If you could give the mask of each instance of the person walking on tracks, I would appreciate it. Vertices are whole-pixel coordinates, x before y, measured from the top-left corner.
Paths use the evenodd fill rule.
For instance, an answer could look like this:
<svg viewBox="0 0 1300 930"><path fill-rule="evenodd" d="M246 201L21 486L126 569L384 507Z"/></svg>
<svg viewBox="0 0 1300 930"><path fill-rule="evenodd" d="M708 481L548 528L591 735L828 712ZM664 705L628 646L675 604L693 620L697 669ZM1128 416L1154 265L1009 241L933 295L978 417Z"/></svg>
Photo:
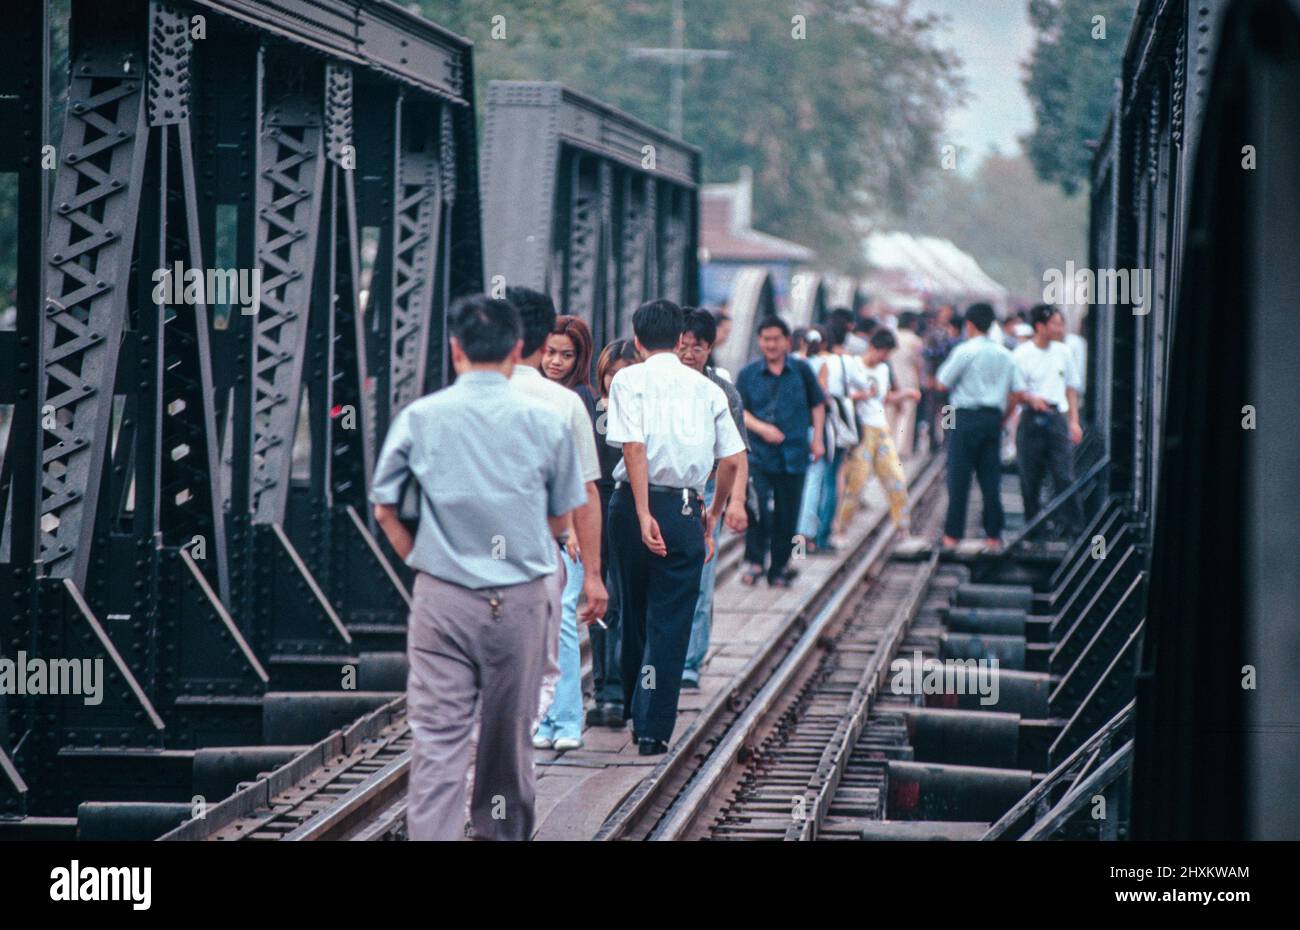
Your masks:
<svg viewBox="0 0 1300 930"><path fill-rule="evenodd" d="M769 585L788 588L796 572L788 568L808 465L825 455L823 434L826 396L808 363L791 355L791 333L786 321L774 316L761 321L756 332L763 357L746 365L737 376L736 386L745 404L745 424L751 440L750 469L758 499L758 521L747 530L743 584L754 585L764 572L764 562Z"/></svg>
<svg viewBox="0 0 1300 930"><path fill-rule="evenodd" d="M1046 475L1050 473L1055 494L1060 494L1073 484L1072 446L1083 440L1079 416L1079 394L1082 384L1074 353L1063 341L1065 334L1064 316L1058 308L1041 303L1030 310L1033 336L1016 347L1012 353L1016 368L1016 399L1022 406L1016 441L1025 520L1032 521L1039 512L1042 487ZM1063 505L1061 522L1067 536L1082 530L1083 514L1077 497L1071 497Z"/></svg>
<svg viewBox="0 0 1300 930"><path fill-rule="evenodd" d="M743 403L738 392L729 380L722 377L707 362L716 339L716 325L713 315L705 309L684 308L683 328L677 352L683 364L701 373L721 389L726 396L733 421L748 450L748 441L743 419ZM701 669L708 652L712 621L717 559L707 560L703 568L699 595L696 603L682 681L683 689L698 689ZM748 483L747 457L742 456L733 486L733 492L724 512L728 528L737 533L743 533L747 527L745 500ZM705 488L705 507L711 506L716 494L716 477L711 474ZM715 550L719 545L722 523L714 524L712 539Z"/></svg>
<svg viewBox="0 0 1300 930"><path fill-rule="evenodd" d="M622 613L622 661L626 719L631 717L640 755L665 753L675 725L681 681L704 562L713 555L712 532L731 491L744 446L722 390L703 375L683 365L674 351L683 328L683 311L671 301L659 300L641 305L632 318L635 341L645 361L617 372L611 383L606 442L622 448L623 458L614 471L617 485L609 506L610 537ZM715 498L706 512L701 494L717 462Z"/></svg>
<svg viewBox="0 0 1300 930"><path fill-rule="evenodd" d="M886 405L902 400L913 401L919 398L919 391L912 389L891 389L890 356L897 346L897 339L890 329L880 327L873 332L866 352L860 358L853 358L847 376L851 396L858 402L858 417L862 425L862 443L855 451L845 475L843 500L837 517L841 533L847 533L849 525L862 500L862 491L871 473L875 474L887 499L893 524L905 538L911 534L911 509L906 476L886 413Z"/></svg>
<svg viewBox="0 0 1300 930"><path fill-rule="evenodd" d="M590 637L594 706L587 716L587 725L623 729L626 723L623 713L624 696L621 667L621 607L619 603L619 589L614 572L608 516L609 507L615 488L614 472L622 458L621 451L606 442L609 395L613 377L624 368L641 361L633 339L616 339L603 348L596 365L596 388L598 392L595 425L601 473L597 486L600 495L602 519L602 563L605 567L608 602L603 622L588 627Z"/></svg>
<svg viewBox="0 0 1300 930"><path fill-rule="evenodd" d="M477 296L460 300L450 313L451 359L458 376L454 384L409 404L394 419L377 464L371 498L376 519L399 557L416 572L408 634L408 717L413 739L407 822L410 839L451 840L464 837L466 779L472 757L475 767L469 826L476 839L528 840L534 828L535 787L531 735L555 604L552 578L558 567L557 540L570 514L588 500L569 427L554 411L512 389L508 380L522 350L519 314L508 302ZM400 521L398 506L408 479L419 484L419 524L414 536ZM476 753L470 750L476 712L482 724Z"/></svg>
<svg viewBox="0 0 1300 930"><path fill-rule="evenodd" d="M983 524L986 548L993 552L1000 549L1004 515L1000 497L1000 445L1002 424L1013 385L1015 365L1010 351L988 335L996 314L987 303L976 303L969 308L965 318L966 340L955 347L937 371L935 378L938 391L949 391L949 402L954 409L954 427L949 442L947 477L949 501L942 544L946 548L955 547L964 534L972 473L977 474L983 500Z"/></svg>

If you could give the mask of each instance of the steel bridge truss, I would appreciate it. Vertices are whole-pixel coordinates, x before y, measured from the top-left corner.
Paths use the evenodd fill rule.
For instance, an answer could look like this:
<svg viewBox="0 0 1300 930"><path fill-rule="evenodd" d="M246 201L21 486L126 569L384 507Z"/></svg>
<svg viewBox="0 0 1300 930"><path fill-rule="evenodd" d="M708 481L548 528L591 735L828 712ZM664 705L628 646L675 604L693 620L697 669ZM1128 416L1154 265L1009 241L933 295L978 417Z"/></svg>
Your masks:
<svg viewBox="0 0 1300 930"><path fill-rule="evenodd" d="M631 333L631 313L644 301L661 297L689 305L698 299L698 198L700 151L624 113L555 84L542 82L492 82L489 89L484 139L485 231L489 246L486 271L489 288L520 285L550 293L560 313L578 315L589 323L597 345Z"/></svg>
<svg viewBox="0 0 1300 930"><path fill-rule="evenodd" d="M18 175L17 328L0 333L0 412L12 411L0 458L0 636L4 654L103 662L103 694L98 705L54 695L0 703L0 814L66 808L79 798L66 770L99 753L259 742L261 696L268 690L335 689L363 650L402 650L409 602L404 569L376 537L365 497L378 441L399 407L445 382L441 321L450 298L482 288L471 61L467 43L383 0L291 0L271 5L235 0L72 2L67 111L53 169L46 170L50 24L42 0L24 0L0 40L0 104L9 129L0 145L0 169Z"/></svg>

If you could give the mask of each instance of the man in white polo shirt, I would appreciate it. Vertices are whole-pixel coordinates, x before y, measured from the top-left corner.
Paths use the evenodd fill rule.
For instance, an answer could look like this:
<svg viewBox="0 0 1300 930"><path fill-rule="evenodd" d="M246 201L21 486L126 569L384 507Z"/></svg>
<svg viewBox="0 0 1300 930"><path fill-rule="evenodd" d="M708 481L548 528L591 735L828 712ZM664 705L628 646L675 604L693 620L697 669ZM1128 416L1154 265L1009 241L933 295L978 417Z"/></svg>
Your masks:
<svg viewBox="0 0 1300 930"><path fill-rule="evenodd" d="M1013 387L1015 399L1022 407L1016 442L1026 522L1033 520L1041 506L1040 497L1045 475L1050 471L1055 496L1073 484L1072 446L1082 440L1079 412L1080 376L1074 355L1064 343L1065 327L1063 314L1057 307L1041 304L1030 310L1030 321L1034 331L1033 337L1017 347L1012 354L1016 369ZM1083 513L1077 497L1071 497L1063 506L1060 523L1068 536L1082 529Z"/></svg>
<svg viewBox="0 0 1300 930"><path fill-rule="evenodd" d="M683 329L683 311L671 301L658 300L639 306L633 317L633 333L644 362L621 369L611 380L606 442L623 450L623 458L612 473L617 485L608 507L610 548L622 611L622 660L625 718L631 718L640 755L665 753L674 730L681 682L704 563L713 555L712 529L721 516L746 449L722 389L700 373L682 364L675 352ZM716 464L714 499L706 512L702 494Z"/></svg>

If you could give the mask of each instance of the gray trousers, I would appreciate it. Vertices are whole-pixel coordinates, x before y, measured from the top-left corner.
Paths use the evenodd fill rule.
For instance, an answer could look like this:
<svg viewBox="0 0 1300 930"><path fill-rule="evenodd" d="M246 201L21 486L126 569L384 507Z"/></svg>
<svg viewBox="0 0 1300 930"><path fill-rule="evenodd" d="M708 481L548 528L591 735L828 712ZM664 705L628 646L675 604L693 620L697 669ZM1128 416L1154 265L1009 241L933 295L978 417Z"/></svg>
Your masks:
<svg viewBox="0 0 1300 930"><path fill-rule="evenodd" d="M531 739L549 633L554 627L553 581L547 576L524 584L494 589L472 590L417 573L408 636L408 718L413 738L407 821L410 840L458 840L464 838L465 794L470 762L475 764L469 823L475 839L528 840L533 832L535 788ZM481 726L476 753L470 742L477 715ZM494 595L500 602L495 616L489 601Z"/></svg>

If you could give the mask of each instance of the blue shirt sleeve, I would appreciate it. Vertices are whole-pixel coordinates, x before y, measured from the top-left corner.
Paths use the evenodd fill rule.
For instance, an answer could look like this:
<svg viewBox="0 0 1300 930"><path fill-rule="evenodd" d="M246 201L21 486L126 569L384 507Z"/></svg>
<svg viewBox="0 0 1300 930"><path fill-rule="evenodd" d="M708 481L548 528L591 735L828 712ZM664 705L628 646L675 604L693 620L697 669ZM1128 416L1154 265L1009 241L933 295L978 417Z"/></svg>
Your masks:
<svg viewBox="0 0 1300 930"><path fill-rule="evenodd" d="M797 369L802 377L809 407L812 409L825 404L827 399L816 376L808 363L801 360L795 360Z"/></svg>
<svg viewBox="0 0 1300 930"><path fill-rule="evenodd" d="M375 469L370 499L373 504L397 505L401 499L403 485L411 474L409 460L413 437L410 428L409 408L400 412L391 425Z"/></svg>
<svg viewBox="0 0 1300 930"><path fill-rule="evenodd" d="M936 381L944 387L951 390L960 379L968 364L969 354L963 350L964 344L955 348L939 368L935 376Z"/></svg>
<svg viewBox="0 0 1300 930"><path fill-rule="evenodd" d="M751 369L747 364L738 374L735 383L735 388L740 396L743 409L752 411L753 407L750 393Z"/></svg>

